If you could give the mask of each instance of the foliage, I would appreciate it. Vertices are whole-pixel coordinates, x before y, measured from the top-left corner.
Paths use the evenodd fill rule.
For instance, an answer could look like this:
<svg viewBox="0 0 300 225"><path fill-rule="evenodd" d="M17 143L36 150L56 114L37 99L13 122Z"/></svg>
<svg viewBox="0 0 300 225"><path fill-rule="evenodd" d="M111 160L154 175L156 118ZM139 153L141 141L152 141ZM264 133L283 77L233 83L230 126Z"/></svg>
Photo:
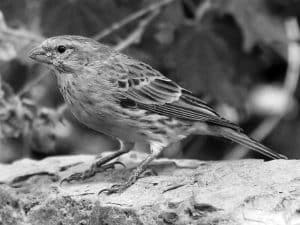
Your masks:
<svg viewBox="0 0 300 225"><path fill-rule="evenodd" d="M291 17L297 17L300 4L294 1L246 0L169 0L164 6L160 6L131 21L114 30L112 25L143 9L148 9L150 5L161 4L159 0L105 0L101 1L91 0L68 0L64 1L54 0L22 0L18 1L2 0L0 4L0 69L1 77L0 102L0 161L10 161L22 156L43 157L50 154L58 154L82 152L93 153L113 148L116 144L106 137L98 135L79 124L64 107L58 107L63 101L57 90L55 80L43 66L33 64L27 57L28 50L48 36L63 34L75 34L93 37L98 36L105 30L109 32L100 41L117 46L128 47L125 52L150 64L208 101L218 109L221 114L238 122L246 124L245 128L252 128L260 122L262 118L275 115L268 115L268 110L249 110L248 106L257 106L254 102L261 95L253 95L253 91L262 86L280 84L285 78L288 61L288 47L290 42L286 30L286 21ZM209 158L219 158L223 153L218 149L222 142L208 141L203 137L199 139L190 138L179 147L173 147L171 151L166 151L170 156L183 155L190 157ZM296 156L296 140L300 132L287 136L282 131L280 137L271 138L267 141L273 144L275 148L279 142L283 152L287 144L292 150L288 154ZM299 120L297 113L293 108L288 116L293 119L281 122L286 129L291 130ZM199 145L210 151L199 151ZM279 108L286 107L285 103L278 103ZM152 18L146 18L153 12ZM65 117L64 125L60 122ZM297 90L295 95L299 96Z"/></svg>

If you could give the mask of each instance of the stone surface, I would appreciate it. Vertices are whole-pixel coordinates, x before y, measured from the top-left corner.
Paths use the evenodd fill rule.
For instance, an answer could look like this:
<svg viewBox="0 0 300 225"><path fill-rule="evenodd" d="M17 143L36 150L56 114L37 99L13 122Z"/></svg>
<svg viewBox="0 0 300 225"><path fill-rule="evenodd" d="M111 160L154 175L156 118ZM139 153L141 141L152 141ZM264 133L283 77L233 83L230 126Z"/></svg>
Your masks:
<svg viewBox="0 0 300 225"><path fill-rule="evenodd" d="M38 161L25 159L9 165L0 165L0 225L70 225L74 224L79 225L156 224L211 224L215 225L238 224L257 225L261 224L280 225L293 225L300 224L300 161L294 160L277 160L266 162L259 160L249 160L210 162L191 160L178 160L158 159L151 166L159 175L140 178L137 183L121 194L106 195L104 194L98 195L99 190L109 187L113 184L121 182L127 179L134 166L146 156L142 153L132 152L121 157L120 160L127 165L126 169L120 168L104 172L84 182L59 185L60 179L88 167L95 157L86 155L62 157L53 157Z"/></svg>

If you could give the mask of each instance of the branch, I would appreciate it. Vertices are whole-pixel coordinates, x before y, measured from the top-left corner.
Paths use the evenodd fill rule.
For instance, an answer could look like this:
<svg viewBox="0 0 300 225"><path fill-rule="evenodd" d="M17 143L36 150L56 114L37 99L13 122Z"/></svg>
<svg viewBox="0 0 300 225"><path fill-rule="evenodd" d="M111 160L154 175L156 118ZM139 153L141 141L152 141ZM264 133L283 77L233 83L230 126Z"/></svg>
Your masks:
<svg viewBox="0 0 300 225"><path fill-rule="evenodd" d="M133 44L135 43L139 43L143 35L148 24L159 14L160 10L159 9L157 10L152 12L149 16L142 20L141 19L138 25L131 34L129 34L127 38L122 41L115 46L114 49L118 51L121 51Z"/></svg>
<svg viewBox="0 0 300 225"><path fill-rule="evenodd" d="M21 90L20 89L18 93L16 94L20 97L21 97L27 93L27 92L31 91L33 87L34 87L50 73L50 71L49 70L45 70L44 72L43 70L43 73L38 75L33 79L29 82L25 84Z"/></svg>
<svg viewBox="0 0 300 225"><path fill-rule="evenodd" d="M299 43L300 37L299 25L296 18L291 18L286 20L285 24L286 32L289 42L288 47L288 51L287 60L288 66L284 83L283 88L290 96L292 99L294 94L299 80L300 66L300 47ZM278 116L265 119L253 132L250 136L258 141L260 141L267 137L272 131L278 125L281 120L287 114L283 113L284 114ZM226 154L225 159L242 158L248 153L249 149L245 149L245 148L241 146L236 146L227 156Z"/></svg>
<svg viewBox="0 0 300 225"><path fill-rule="evenodd" d="M0 189L1 197L6 200L0 202L3 224L129 224L133 225L176 224L203 224L226 225L238 224L257 225L294 225L299 224L299 194L300 160L276 160L271 163L260 160L244 160L240 162L216 162L210 161L203 163L203 161L182 159L178 160L162 159L154 160L150 165L159 175L140 178L137 182L123 192L111 195L97 194L101 190L128 179L131 168L135 168L148 154L132 151L120 157L120 161L126 165L128 169L118 169L104 173L98 173L87 181L60 185L61 179L69 176L75 172L81 172L88 168L95 157L94 155L62 156L51 157L40 160L23 160L10 164L0 164ZM28 207L14 207L18 203ZM105 152L102 156L108 156L112 152ZM19 223L11 223L15 220Z"/></svg>
<svg viewBox="0 0 300 225"><path fill-rule="evenodd" d="M112 25L112 26L104 30L97 34L93 37L95 40L99 40L109 35L115 31L136 20L141 17L153 11L156 11L167 5L171 3L176 0L161 0L163 1L158 1L130 15L126 17L122 20L113 24Z"/></svg>
<svg viewBox="0 0 300 225"><path fill-rule="evenodd" d="M195 15L196 21L201 21L202 17L203 18L207 11L211 9L212 7L212 5L211 0L206 0L202 2L197 8L195 12Z"/></svg>
<svg viewBox="0 0 300 225"><path fill-rule="evenodd" d="M1 38L4 38L1 36L6 36L13 37L13 39L19 38L20 41L20 38L23 42L25 38L26 41L31 41L36 42L40 41L44 38L40 36L29 31L22 29L13 29L7 26L4 16L1 10L0 11L0 28Z"/></svg>

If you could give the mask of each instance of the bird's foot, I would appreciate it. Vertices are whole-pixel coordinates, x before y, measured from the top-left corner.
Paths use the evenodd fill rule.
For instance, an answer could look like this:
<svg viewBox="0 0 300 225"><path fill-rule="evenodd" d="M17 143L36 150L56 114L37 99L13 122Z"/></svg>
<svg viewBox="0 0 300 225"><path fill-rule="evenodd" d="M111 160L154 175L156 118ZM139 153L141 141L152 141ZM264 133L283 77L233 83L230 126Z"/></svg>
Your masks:
<svg viewBox="0 0 300 225"><path fill-rule="evenodd" d="M127 182L113 185L111 188L103 189L98 193L98 195L104 192L108 194L119 193L123 192L125 190L131 186L136 182L138 178L144 175L144 176L148 174L149 176L149 170L146 170L147 167L150 162L157 156L157 151L156 154L153 153L150 155L139 164L133 173L130 177ZM153 173L154 172L150 172L151 176Z"/></svg>
<svg viewBox="0 0 300 225"><path fill-rule="evenodd" d="M140 178L150 176L157 175L157 173L151 169L148 169L144 171L143 172L138 170L133 174L130 177L127 182L113 185L112 184L111 188L103 189L100 191L99 191L98 195L102 194L100 193L105 193L108 195L116 193L121 193L131 186Z"/></svg>
<svg viewBox="0 0 300 225"><path fill-rule="evenodd" d="M118 161L110 163L113 159L115 159L121 155L127 152L127 150L121 149L119 151L113 152L113 153L103 157L98 157L97 156L95 164L94 162L91 167L83 172L75 173L68 177L63 179L60 183L61 184L65 182L70 182L74 180L77 181L82 181L94 176L94 175L98 173L103 172L109 169L115 169L116 164L117 165L121 165L124 167L126 166L122 163Z"/></svg>
<svg viewBox="0 0 300 225"><path fill-rule="evenodd" d="M115 169L116 167L116 165L120 165L124 167L125 168L126 166L122 163L118 161L110 163L108 163L101 165L97 162L92 164L92 166L88 169L82 172L75 173L70 175L70 176L65 178L61 180L60 185L61 185L65 182L69 183L72 181L83 181L91 177L95 176L95 174L103 172L108 170L109 169Z"/></svg>

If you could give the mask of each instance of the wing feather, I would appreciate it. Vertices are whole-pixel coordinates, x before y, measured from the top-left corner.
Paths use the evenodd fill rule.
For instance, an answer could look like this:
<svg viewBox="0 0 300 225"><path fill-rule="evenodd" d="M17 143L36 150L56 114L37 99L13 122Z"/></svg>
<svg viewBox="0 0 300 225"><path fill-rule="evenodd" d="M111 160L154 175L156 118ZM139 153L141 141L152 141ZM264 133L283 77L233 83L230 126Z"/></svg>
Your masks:
<svg viewBox="0 0 300 225"><path fill-rule="evenodd" d="M171 80L165 77L159 72L148 65L123 55L119 55L120 59L114 59L118 63L122 63L122 67L126 69L127 73L122 75L122 79L125 79L128 84L122 91L123 98L128 98L136 102L136 104L139 108L163 115L189 121L202 121L238 130L242 130L238 126L228 121L220 116L210 107L206 103L195 96L190 92L182 88L177 84Z"/></svg>

